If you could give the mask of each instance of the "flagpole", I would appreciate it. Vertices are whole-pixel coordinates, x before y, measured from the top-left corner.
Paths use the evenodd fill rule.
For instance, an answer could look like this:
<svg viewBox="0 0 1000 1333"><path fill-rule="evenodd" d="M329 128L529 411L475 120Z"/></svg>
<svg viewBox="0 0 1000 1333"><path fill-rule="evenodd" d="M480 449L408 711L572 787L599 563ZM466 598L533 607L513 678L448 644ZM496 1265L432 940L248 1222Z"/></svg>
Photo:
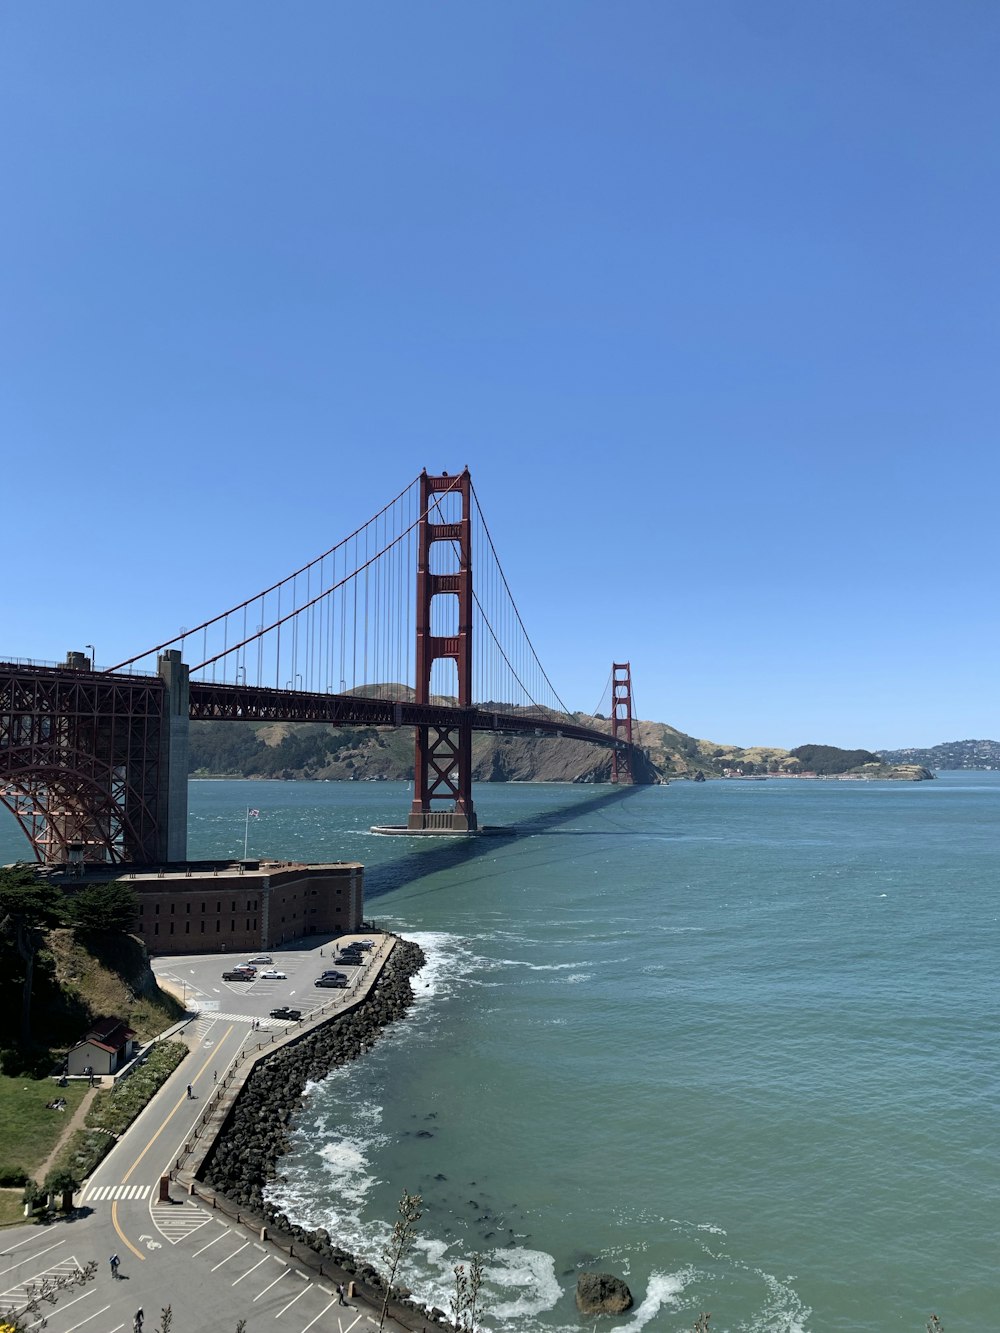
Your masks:
<svg viewBox="0 0 1000 1333"><path fill-rule="evenodd" d="M243 855L244 862L247 858L248 840L248 835L250 811L250 807L246 807L246 811L244 849L244 857Z"/></svg>

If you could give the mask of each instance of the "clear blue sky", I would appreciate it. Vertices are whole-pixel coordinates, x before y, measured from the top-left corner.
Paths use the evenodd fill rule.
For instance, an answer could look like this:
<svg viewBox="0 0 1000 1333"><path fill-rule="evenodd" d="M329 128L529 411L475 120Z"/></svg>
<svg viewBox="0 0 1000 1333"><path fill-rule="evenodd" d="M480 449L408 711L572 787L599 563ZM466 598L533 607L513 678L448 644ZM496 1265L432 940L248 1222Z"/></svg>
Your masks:
<svg viewBox="0 0 1000 1333"><path fill-rule="evenodd" d="M90 642L106 664L240 600L344 536L419 472L470 468L522 613L554 682L570 707L593 708L614 658L631 658L640 714L722 742L891 746L1000 734L997 602L1000 7L988 0L810 3L735 2L246 3L5 5L0 16L1 181L0 392L5 567L0 655L52 659Z"/></svg>

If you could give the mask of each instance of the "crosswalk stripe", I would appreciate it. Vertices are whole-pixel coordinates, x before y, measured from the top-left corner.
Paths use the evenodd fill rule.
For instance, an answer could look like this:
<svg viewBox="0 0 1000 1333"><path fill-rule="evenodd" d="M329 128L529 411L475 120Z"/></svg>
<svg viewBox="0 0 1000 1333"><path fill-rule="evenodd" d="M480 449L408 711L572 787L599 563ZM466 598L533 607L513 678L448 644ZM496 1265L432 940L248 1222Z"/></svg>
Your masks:
<svg viewBox="0 0 1000 1333"><path fill-rule="evenodd" d="M115 1199L141 1199L149 1196L152 1185L121 1185L109 1185L90 1188L85 1196L85 1202L109 1201Z"/></svg>

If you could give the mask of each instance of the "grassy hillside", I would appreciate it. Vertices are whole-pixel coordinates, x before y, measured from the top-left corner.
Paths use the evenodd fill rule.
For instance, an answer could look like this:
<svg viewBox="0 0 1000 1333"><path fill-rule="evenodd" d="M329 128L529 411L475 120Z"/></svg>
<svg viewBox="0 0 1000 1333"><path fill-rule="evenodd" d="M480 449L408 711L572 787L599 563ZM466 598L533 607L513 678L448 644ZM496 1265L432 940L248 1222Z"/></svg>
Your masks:
<svg viewBox="0 0 1000 1333"><path fill-rule="evenodd" d="M47 1074L59 1055L80 1039L94 1019L110 1015L125 1019L143 1041L176 1022L184 1011L177 1001L157 987L143 944L131 935L99 935L60 928L46 931L35 961L32 995L31 1026L34 1049L27 1051L20 1046L19 1025L24 968L13 950L3 949L4 965L0 973L0 1057L4 1072Z"/></svg>
<svg viewBox="0 0 1000 1333"><path fill-rule="evenodd" d="M192 723L190 763L194 775L368 781L413 779L413 738L409 729L337 728L322 724L200 722ZM644 721L634 724L634 736L653 766L645 780L675 777L722 777L727 770L744 775L859 772L869 776L903 776L866 751L842 751L833 747L810 745L792 751L770 746L742 747L696 738L664 723ZM548 781L605 782L610 775L610 752L571 739L500 736L477 732L473 738L473 776L476 781ZM573 717L577 723L610 733L611 724L606 718L578 713Z"/></svg>

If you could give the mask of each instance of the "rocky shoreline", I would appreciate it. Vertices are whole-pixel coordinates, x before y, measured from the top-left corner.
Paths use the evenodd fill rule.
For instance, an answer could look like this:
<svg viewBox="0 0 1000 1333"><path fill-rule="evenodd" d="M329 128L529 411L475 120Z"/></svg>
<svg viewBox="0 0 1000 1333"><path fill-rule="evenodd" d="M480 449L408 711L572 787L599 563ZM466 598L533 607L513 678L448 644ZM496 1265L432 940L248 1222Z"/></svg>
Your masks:
<svg viewBox="0 0 1000 1333"><path fill-rule="evenodd" d="M295 1043L282 1047L252 1072L200 1173L205 1183L243 1210L259 1215L271 1235L307 1247L342 1273L381 1296L383 1285L379 1273L369 1264L339 1247L324 1229L309 1230L293 1223L263 1197L264 1186L276 1176L279 1159L287 1152L293 1115L304 1107L303 1096L307 1083L324 1078L332 1069L355 1060L371 1047L386 1026L404 1017L414 998L410 979L426 962L420 946L399 937L368 998L355 1010L307 1032ZM406 1291L394 1292L394 1303L422 1312L424 1308L406 1299ZM444 1311L433 1311L430 1317L443 1317Z"/></svg>

